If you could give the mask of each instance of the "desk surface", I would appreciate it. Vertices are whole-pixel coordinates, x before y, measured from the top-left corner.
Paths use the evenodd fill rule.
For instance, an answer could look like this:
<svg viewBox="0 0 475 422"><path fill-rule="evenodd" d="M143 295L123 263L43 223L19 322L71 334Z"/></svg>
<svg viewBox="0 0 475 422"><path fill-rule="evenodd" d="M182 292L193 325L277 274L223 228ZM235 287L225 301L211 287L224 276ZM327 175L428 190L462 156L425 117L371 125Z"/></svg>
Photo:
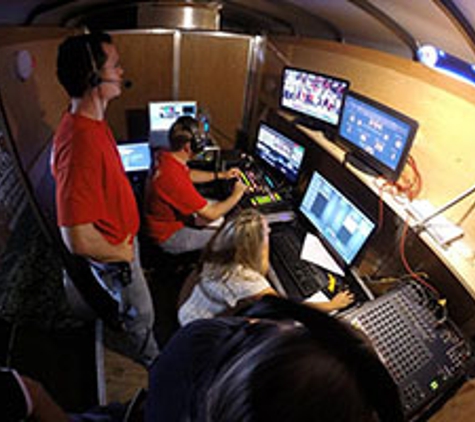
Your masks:
<svg viewBox="0 0 475 422"><path fill-rule="evenodd" d="M423 232L418 235L429 247L444 264L457 278L469 293L475 300L475 240L468 237L464 237L451 243L449 246L442 247L427 232ZM338 146L326 139L321 132L314 131L301 126L298 128L316 142L343 165L344 157L345 152ZM383 195L383 199L386 205L390 207L403 220L409 219L409 224L413 226L417 223L406 210L410 200L403 197L393 197L390 195ZM380 189L379 180L373 176L368 175L348 164L348 168L367 186L377 195L380 196Z"/></svg>

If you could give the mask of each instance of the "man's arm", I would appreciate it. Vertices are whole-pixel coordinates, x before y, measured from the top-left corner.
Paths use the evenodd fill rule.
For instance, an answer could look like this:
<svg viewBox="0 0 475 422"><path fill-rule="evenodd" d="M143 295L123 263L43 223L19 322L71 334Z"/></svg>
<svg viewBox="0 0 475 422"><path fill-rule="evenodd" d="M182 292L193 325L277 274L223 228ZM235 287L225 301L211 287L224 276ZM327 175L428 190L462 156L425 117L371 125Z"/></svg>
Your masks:
<svg viewBox="0 0 475 422"><path fill-rule="evenodd" d="M222 201L217 202L213 203L208 203L201 209L196 212L201 217L211 221L215 220L223 216L229 212L239 201L241 199L247 188L239 179L235 184L233 191L229 197Z"/></svg>
<svg viewBox="0 0 475 422"><path fill-rule="evenodd" d="M64 242L71 253L86 257L101 262L116 262L120 261L131 262L134 257L133 246L131 243L131 235L129 234L122 243L115 245L109 243L95 227L92 223L89 223L67 227L60 227L61 234Z"/></svg>
<svg viewBox="0 0 475 422"><path fill-rule="evenodd" d="M198 170L194 169L190 170L190 177L193 183L203 183L212 181L216 179L223 179L238 178L240 174L240 170L236 168L232 168L226 171L216 172L218 173L208 171Z"/></svg>

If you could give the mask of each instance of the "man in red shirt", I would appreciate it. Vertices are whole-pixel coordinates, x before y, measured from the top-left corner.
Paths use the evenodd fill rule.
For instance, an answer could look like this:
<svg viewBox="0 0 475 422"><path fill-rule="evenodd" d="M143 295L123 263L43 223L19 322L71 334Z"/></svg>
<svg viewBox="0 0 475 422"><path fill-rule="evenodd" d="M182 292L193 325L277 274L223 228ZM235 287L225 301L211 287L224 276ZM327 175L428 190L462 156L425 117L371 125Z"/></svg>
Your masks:
<svg viewBox="0 0 475 422"><path fill-rule="evenodd" d="M56 198L58 223L62 237L71 253L85 257L93 267L107 278L112 263L121 262L129 263L131 274L131 283L123 286L107 285L111 290L119 289L123 308L127 315L125 323L135 358L145 364L150 364L159 352L152 331L154 316L153 306L148 288L140 266L135 239L139 226L139 216L134 195L122 165L115 140L105 120L105 112L109 101L121 95L123 79L123 70L120 65L118 53L109 35L101 33L70 37L59 46L57 65L58 79L71 98L69 109L63 116L54 138L52 170L56 183Z"/></svg>
<svg viewBox="0 0 475 422"><path fill-rule="evenodd" d="M218 219L227 213L238 203L247 188L239 179L239 170L235 168L219 173L189 169L187 163L196 151L195 145L199 142L199 125L198 121L189 116L182 116L174 123L169 132L170 151L161 151L157 154L154 170L147 186L145 198L145 215L149 235L164 251L176 254L201 249L208 243L215 231L205 228L190 227L187 223L193 216L197 216L206 222L211 222ZM208 202L196 189L193 183L200 183L212 181L217 178L237 178L231 195L223 201L215 202Z"/></svg>

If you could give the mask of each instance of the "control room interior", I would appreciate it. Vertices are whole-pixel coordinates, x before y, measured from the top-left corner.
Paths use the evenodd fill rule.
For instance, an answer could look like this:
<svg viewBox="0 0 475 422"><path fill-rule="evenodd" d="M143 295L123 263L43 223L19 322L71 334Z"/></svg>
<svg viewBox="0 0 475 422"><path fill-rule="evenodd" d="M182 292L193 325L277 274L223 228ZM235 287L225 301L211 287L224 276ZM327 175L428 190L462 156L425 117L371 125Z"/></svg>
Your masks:
<svg viewBox="0 0 475 422"><path fill-rule="evenodd" d="M417 57L417 46L433 44L474 68L475 58L475 6L468 1L427 2L427 9L409 2L366 2L290 1L278 8L269 1L257 2L168 2L171 12L161 14L148 7L166 2L142 2L131 26L111 0L110 22L102 9L56 8L45 1L26 1L23 10L13 8L13 2L0 1L0 123L2 167L0 194L11 201L0 204L0 301L2 364L12 363L41 378L44 384L68 389L66 377L41 369L31 350L39 344L53 367L57 354L67 361L77 347L84 347L83 356L96 354L91 345L97 333L73 317L62 292L61 265L47 235L49 222L54 221L54 188L49 170L52 136L69 101L55 77L57 47L66 36L81 32L84 24L111 33L127 78L133 85L109 105L107 117L118 143L148 141L148 103L155 101L193 100L209 120L211 141L222 150L240 149L251 155L261 121L307 149L295 194L300 199L315 169L356 204L378 226L355 263L355 271L376 298L381 296L415 273L439 293L439 305L471 344L475 336L475 195L467 195L441 213L453 230L457 228L458 238L442 244L424 227L417 229L417 218L407 210L422 200L429 202L433 213L475 185L475 167L471 161L475 136L475 74L470 83L424 65ZM283 70L290 67L349 80L350 89L417 121L418 127L407 164L397 182L387 182L381 177L367 174L344 160L345 151L340 144L320 130L298 124L293 113L280 107ZM145 255L144 265L157 308L158 335L164 344L176 328L173 316L178 289L176 279L159 280L160 263ZM460 396L460 381L429 412L434 421L456 420L443 405L461 397L453 406L463 409L465 396ZM125 359L115 356L117 368L108 369L108 382L118 377L111 389L131 391L125 372L134 366ZM89 373L69 374L87 385L96 384L96 355L84 364ZM74 407L97 400L89 391L84 398L66 394L60 400ZM186 6L195 10L197 20L192 28L183 28L179 17ZM132 177L139 203L146 171ZM461 391L470 393L471 381L466 379ZM139 385L144 382L144 374L138 370ZM7 171L16 174L7 181Z"/></svg>

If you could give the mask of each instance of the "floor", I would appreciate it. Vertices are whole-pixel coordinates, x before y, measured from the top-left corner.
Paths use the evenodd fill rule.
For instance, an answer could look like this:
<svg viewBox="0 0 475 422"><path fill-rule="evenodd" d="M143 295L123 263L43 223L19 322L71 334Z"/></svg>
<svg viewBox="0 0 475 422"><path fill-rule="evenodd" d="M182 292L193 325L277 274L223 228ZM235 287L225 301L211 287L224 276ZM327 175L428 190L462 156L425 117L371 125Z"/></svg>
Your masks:
<svg viewBox="0 0 475 422"><path fill-rule="evenodd" d="M133 398L138 389L143 388L147 388L148 384L147 372L145 368L126 357L110 349L106 348L104 353L105 369L106 393L106 403L116 402L125 403Z"/></svg>

